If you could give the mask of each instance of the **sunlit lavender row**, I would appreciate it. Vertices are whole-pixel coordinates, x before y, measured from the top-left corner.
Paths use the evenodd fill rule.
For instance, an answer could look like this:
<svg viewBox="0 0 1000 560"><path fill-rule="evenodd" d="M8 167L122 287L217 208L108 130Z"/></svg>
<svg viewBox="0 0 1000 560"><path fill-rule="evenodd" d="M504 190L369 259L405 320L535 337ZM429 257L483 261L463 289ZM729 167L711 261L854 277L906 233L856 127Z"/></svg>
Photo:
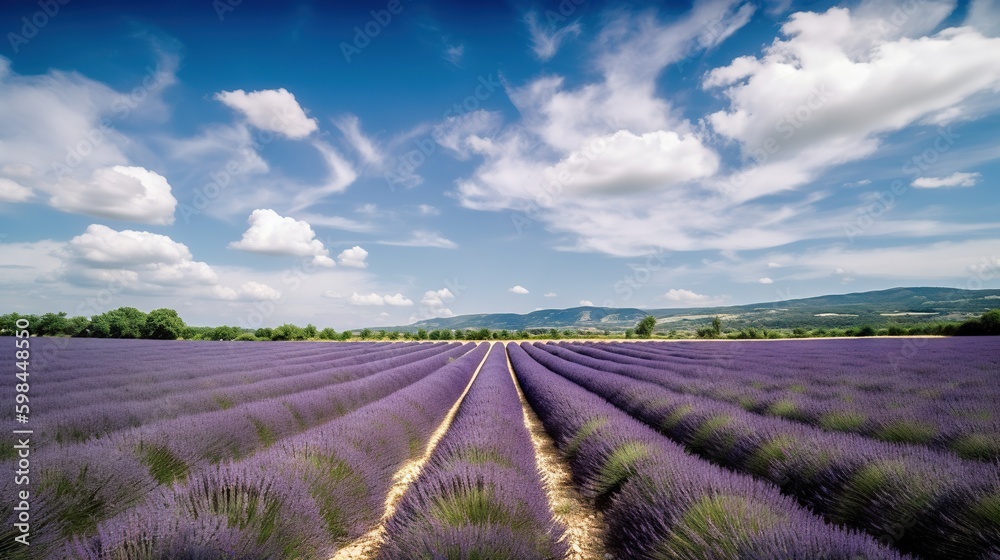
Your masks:
<svg viewBox="0 0 1000 560"><path fill-rule="evenodd" d="M1000 460L1000 418L996 403L1000 401L1000 384L994 383L1000 362L1000 342L993 338L970 337L945 339L826 340L682 344L660 343L637 345L609 344L567 345L576 352L624 365L637 366L627 374L678 391L733 403L753 412L818 426L826 430L857 433L885 441L920 444L954 453L966 459Z"/></svg>
<svg viewBox="0 0 1000 560"><path fill-rule="evenodd" d="M210 390L221 387L251 384L272 379L321 371L340 365L364 364L366 355L385 352L389 355L400 355L428 347L417 344L382 345L346 344L312 346L277 342L273 350L246 343L212 344L175 340L176 349L170 350L156 341L129 341L136 346L122 353L120 341L97 339L41 339L33 340L32 366L45 374L44 381L31 391L42 399L34 409L38 412L53 410L63 411L97 402L154 399L188 390ZM35 360L35 354L48 357L42 361ZM11 392L12 387L2 386L0 391Z"/></svg>
<svg viewBox="0 0 1000 560"><path fill-rule="evenodd" d="M32 375L32 397L49 402L32 411L31 493L31 548L13 547L15 512L8 511L0 537L0 557L20 559L329 559L340 551L363 551L357 559L464 558L568 560L581 550L603 547L616 559L821 558L835 560L914 557L925 560L1000 558L1000 464L993 456L960 454L942 434L989 424L949 424L948 417L923 416L939 433L931 442L886 442L862 429L837 431L810 417L779 414L739 399L792 399L806 411L808 403L847 403L870 419L903 418L892 403L940 405L927 392L938 388L955 408L994 411L1000 359L992 339L926 340L927 352L890 365L897 347L850 340L844 347L828 341L793 341L784 363L770 342L509 344L313 343L261 344L67 340L39 344L80 345L79 361L46 353L51 372L42 364ZM541 480L553 480L552 467L572 472L577 512L559 509L562 526L553 522L554 506ZM540 461L524 423L525 411L507 366L508 358L547 434L534 434L559 453ZM572 516L603 520L603 534L580 531ZM0 477L0 500L13 504L18 485ZM178 349L192 351L203 367L169 356ZM11 445L0 468L17 469ZM435 448L428 447L435 430L443 434ZM857 360L877 360L881 350L884 368ZM395 509L387 507L389 495L400 497Z"/></svg>
<svg viewBox="0 0 1000 560"><path fill-rule="evenodd" d="M511 345L508 353L528 400L569 461L576 481L603 512L608 526L607 545L623 559L693 558L716 559L767 558L889 559L901 557L870 537L826 524L770 485L693 458L680 447L592 393L550 371L520 347Z"/></svg>
<svg viewBox="0 0 1000 560"><path fill-rule="evenodd" d="M435 558L487 558L495 560L552 560L563 557L567 546L559 540L561 529L555 525L537 469L533 444L523 420L521 404L509 371L503 345L497 344L493 348L460 407L450 427L420 476L409 489L387 525L387 536L378 558L384 560Z"/></svg>
<svg viewBox="0 0 1000 560"><path fill-rule="evenodd" d="M227 461L195 471L181 483L162 488L138 506L100 524L92 537L79 537L53 556L95 559L114 558L232 558L258 559L281 558L327 559L348 541L370 530L379 520L396 471L405 462L421 453L430 437L466 386L488 347L483 345L402 390L336 420L281 441L268 450L239 461Z"/></svg>
<svg viewBox="0 0 1000 560"><path fill-rule="evenodd" d="M142 501L159 486L184 479L202 466L249 455L273 445L281 439L329 421L393 393L431 374L470 350L472 345L452 344L438 346L432 355L419 356L408 363L355 380L246 403L222 410L158 421L108 435L89 442L44 447L32 456L35 469L32 474L35 500L45 502L44 510L52 519L50 523L34 525L39 532L47 527L64 536L89 533L99 521L117 514ZM12 478L4 478L0 483L0 496L11 504L16 489ZM1 537L8 543L15 512L9 510ZM0 466L14 472L16 460L11 458ZM109 410L114 410L114 403L108 403Z"/></svg>
<svg viewBox="0 0 1000 560"><path fill-rule="evenodd" d="M611 373L622 365L578 355L562 347L545 345L525 348L530 355L549 369L599 395L703 457L728 468L770 480L830 521L862 529L902 550L940 558L977 558L1000 553L1000 528L990 508L996 496L1000 495L1000 473L996 468L916 446L892 444L848 434L832 433L777 418L754 415L736 406L696 396L675 393L654 384Z"/></svg>
<svg viewBox="0 0 1000 560"><path fill-rule="evenodd" d="M140 426L154 421L186 415L225 410L241 404L272 398L284 398L297 393L357 380L372 374L434 356L442 351L443 345L414 345L410 347L366 352L330 359L326 356L312 358L319 363L283 364L263 369L252 367L226 374L219 374L196 380L157 384L158 395L134 395L130 385L100 392L87 401L88 395L81 395L78 404L47 412L45 408L35 411L40 435L36 447L54 441L61 443L79 442L124 428Z"/></svg>

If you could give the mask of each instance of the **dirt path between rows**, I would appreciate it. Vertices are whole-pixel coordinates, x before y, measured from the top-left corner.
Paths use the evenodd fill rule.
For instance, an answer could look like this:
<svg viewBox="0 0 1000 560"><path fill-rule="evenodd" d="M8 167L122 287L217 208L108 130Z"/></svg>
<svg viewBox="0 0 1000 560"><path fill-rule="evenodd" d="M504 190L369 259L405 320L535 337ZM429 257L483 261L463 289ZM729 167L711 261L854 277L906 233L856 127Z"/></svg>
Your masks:
<svg viewBox="0 0 1000 560"><path fill-rule="evenodd" d="M566 527L565 537L569 550L565 560L603 560L613 557L606 552L603 544L604 530L603 516L578 492L572 480L570 470L537 416L528 403L514 373L508 354L507 364L521 403L525 424L530 434L535 451L537 464L542 476L543 484L556 520Z"/></svg>
<svg viewBox="0 0 1000 560"><path fill-rule="evenodd" d="M382 543L385 533L385 524L392 516L398 503L409 487L420 474L425 464L431 457L437 445L450 426L461 405L489 355L494 350L492 341L491 347L474 372L463 392L430 437L422 455L405 463L394 475L393 484L386 498L384 512L376 527L338 550L331 560L369 560L375 558Z"/></svg>

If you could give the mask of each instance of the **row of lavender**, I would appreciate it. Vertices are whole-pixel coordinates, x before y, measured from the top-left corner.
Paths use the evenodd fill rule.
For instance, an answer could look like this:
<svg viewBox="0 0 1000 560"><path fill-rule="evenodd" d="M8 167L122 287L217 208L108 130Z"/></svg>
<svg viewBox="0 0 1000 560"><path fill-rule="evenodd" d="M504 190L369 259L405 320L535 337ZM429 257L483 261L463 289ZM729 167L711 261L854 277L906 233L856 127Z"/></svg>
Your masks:
<svg viewBox="0 0 1000 560"><path fill-rule="evenodd" d="M82 444L49 447L41 451L43 499L35 504L35 544L48 544L53 558L328 558L341 544L371 528L378 519L395 470L426 447L427 439L466 385L476 364L485 363L431 461L389 522L382 558L430 557L554 558L563 553L539 479L516 392L499 345L484 362L486 347L454 346L367 346L366 374L341 368L355 357L312 352L319 344L285 358L304 368L324 367L295 376L308 385L326 374L331 382L304 391L289 384L286 394L199 414L155 421ZM900 558L868 536L827 525L769 483L745 475L763 477L833 521L852 524L929 558L1000 557L1000 475L994 467L911 446L889 445L748 412L737 406L644 381L670 374L649 365L656 347L627 347L636 356L588 345L510 346L510 354L529 400L572 464L575 478L606 514L610 547L623 558ZM712 461L746 474L738 474L684 454L684 450L637 419ZM675 359L712 363L711 353L691 352ZM16 558L5 546L12 535L1 534L0 556ZM236 378L221 371L206 376L206 383ZM382 365L402 364L381 373L368 359ZM10 486L0 489L0 498L9 499ZM29 556L42 557L36 545Z"/></svg>
<svg viewBox="0 0 1000 560"><path fill-rule="evenodd" d="M387 537L378 557L385 560L412 558L486 558L494 560L554 560L565 556L566 544L560 541L561 529L555 524L536 466L534 448L522 416L522 407L510 373L504 347L498 343L493 348L462 403L451 425L417 479L409 488L385 527Z"/></svg>
<svg viewBox="0 0 1000 560"><path fill-rule="evenodd" d="M367 350L361 345L316 355L315 350L307 356L284 356L283 361L275 363L264 354L253 352L235 361L227 345L209 345L216 353L198 352L205 368L219 373L210 373L180 362L171 366L169 358L161 354L165 348L178 344L177 352L185 350L183 343L138 344L127 354L138 363L110 372L94 367L95 363L115 364L107 354L77 353L74 345L46 367L44 374L33 377L31 410L37 437L36 448L48 443L83 441L113 431L162 419L229 408L238 404L307 390L356 379L439 352L441 347L415 346ZM133 371L142 364L149 364L146 372Z"/></svg>
<svg viewBox="0 0 1000 560"><path fill-rule="evenodd" d="M453 344L439 346L429 355L411 353L412 361L358 379L245 403L222 410L156 421L132 429L116 432L86 443L47 446L33 454L33 494L37 508L51 519L33 518L35 530L47 525L64 536L90 532L96 523L141 502L159 486L186 479L201 468L224 460L243 457L273 445L281 439L322 424L391 394L429 375L470 350L472 345ZM0 484L0 499L13 504L13 479L4 479ZM0 532L4 543L11 543L12 524L8 522ZM15 470L12 460L2 464L11 471Z"/></svg>
<svg viewBox="0 0 1000 560"><path fill-rule="evenodd" d="M549 370L530 355L531 347L508 346L509 356L528 400L568 460L575 480L603 512L608 524L608 545L619 557L633 559L698 558L724 559L763 558L886 559L901 557L869 537L826 524L771 485L707 463L688 455L684 449L594 394Z"/></svg>
<svg viewBox="0 0 1000 560"><path fill-rule="evenodd" d="M139 426L153 421L227 409L240 404L287 396L357 380L382 371L439 354L447 345L436 345L416 345L406 348L387 349L378 351L356 351L347 356L330 359L324 356L320 363L296 364L268 370L255 368L207 377L194 384L182 382L158 382L159 394L154 398L135 398L127 387L100 392L88 401L86 395L79 396L77 405L58 410L35 412L37 430L47 438L41 443L81 442L125 428Z"/></svg>
<svg viewBox="0 0 1000 560"><path fill-rule="evenodd" d="M677 392L693 394L737 404L751 412L784 418L834 431L857 433L885 441L920 444L954 453L965 458L993 461L1000 459L1000 419L995 404L1000 401L1000 385L992 381L1000 368L1000 340L970 337L951 339L794 341L686 344L656 343L637 345L607 344L570 345L566 346L589 356L646 369L644 378Z"/></svg>
<svg viewBox="0 0 1000 560"><path fill-rule="evenodd" d="M463 391L489 348L482 345L402 390L335 420L284 440L269 449L238 461L228 461L196 471L185 482L161 488L138 506L101 523L93 536L78 538L50 555L54 558L95 559L120 558L220 558L253 559L270 558L327 559L346 542L367 532L379 519L396 470L423 450L430 436Z"/></svg>
<svg viewBox="0 0 1000 560"><path fill-rule="evenodd" d="M141 392L147 382L152 388L165 380L200 380L222 373L258 370L266 376L268 371L286 364L300 364L308 361L359 352L366 346L362 343L309 345L286 342L278 342L265 346L243 343L221 344L198 341L174 341L99 339L40 338L31 338L31 366L43 370L47 384L39 387L40 394L56 397L64 394L67 387L80 392L128 387ZM0 391L8 391L8 387L0 387Z"/></svg>
<svg viewBox="0 0 1000 560"><path fill-rule="evenodd" d="M918 446L884 443L855 435L830 432L781 419L752 414L737 406L697 396L681 394L633 377L637 368L572 352L579 347L525 346L528 353L547 368L597 394L706 459L729 468L768 480L831 521L861 529L903 550L929 558L968 559L1000 554L1000 472L991 465L964 460Z"/></svg>
<svg viewBox="0 0 1000 560"><path fill-rule="evenodd" d="M45 382L39 389L45 398L44 409L62 410L80 404L72 395L79 395L84 401L107 400L108 394L126 400L151 400L192 390L213 390L230 386L252 384L288 374L301 374L324 370L339 364L364 363L356 358L369 353L391 350L402 353L416 349L419 345L366 347L362 344L299 345L306 349L293 348L290 343L281 343L271 352L262 351L259 346L244 343L214 344L179 341L149 345L150 341L119 341L119 349L114 354L91 352L88 344L104 340L80 340L82 348L70 347L54 361L44 366ZM194 356L188 352L193 349L199 350ZM47 341L41 338L36 344Z"/></svg>

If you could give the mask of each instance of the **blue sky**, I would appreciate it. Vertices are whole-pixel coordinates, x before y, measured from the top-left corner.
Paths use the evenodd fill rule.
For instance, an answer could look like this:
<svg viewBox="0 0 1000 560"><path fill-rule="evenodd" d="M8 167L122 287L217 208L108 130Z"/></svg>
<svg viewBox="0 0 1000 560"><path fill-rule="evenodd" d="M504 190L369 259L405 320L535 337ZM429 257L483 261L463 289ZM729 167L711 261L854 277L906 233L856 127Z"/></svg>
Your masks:
<svg viewBox="0 0 1000 560"><path fill-rule="evenodd" d="M992 1L816 2L708 0L691 4L565 0L560 3L367 2L350 8L295 1L282 6L248 0L149 3L42 0L4 3L0 10L0 305L4 311L93 314L124 305L175 308L190 323L271 326L287 322L344 328L401 324L437 316L587 305L656 308L748 303L902 286L1000 287L1000 195L1000 3Z"/></svg>

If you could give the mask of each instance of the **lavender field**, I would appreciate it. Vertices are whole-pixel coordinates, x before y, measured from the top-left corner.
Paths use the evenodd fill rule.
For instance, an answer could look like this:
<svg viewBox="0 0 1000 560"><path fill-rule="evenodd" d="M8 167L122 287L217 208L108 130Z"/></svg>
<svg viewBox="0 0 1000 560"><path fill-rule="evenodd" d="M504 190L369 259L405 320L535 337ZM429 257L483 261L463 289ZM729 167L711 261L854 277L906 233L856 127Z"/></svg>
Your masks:
<svg viewBox="0 0 1000 560"><path fill-rule="evenodd" d="M1000 558L1000 339L971 338L610 343L351 343L155 341L33 338L29 424L17 424L9 407L1 457L7 473L18 470L17 429L31 429L29 548L15 543L22 511L5 510L0 557L35 559L581 559L955 559ZM0 484L4 504L16 504L23 486L6 476ZM14 384L0 385L2 402L15 402Z"/></svg>

